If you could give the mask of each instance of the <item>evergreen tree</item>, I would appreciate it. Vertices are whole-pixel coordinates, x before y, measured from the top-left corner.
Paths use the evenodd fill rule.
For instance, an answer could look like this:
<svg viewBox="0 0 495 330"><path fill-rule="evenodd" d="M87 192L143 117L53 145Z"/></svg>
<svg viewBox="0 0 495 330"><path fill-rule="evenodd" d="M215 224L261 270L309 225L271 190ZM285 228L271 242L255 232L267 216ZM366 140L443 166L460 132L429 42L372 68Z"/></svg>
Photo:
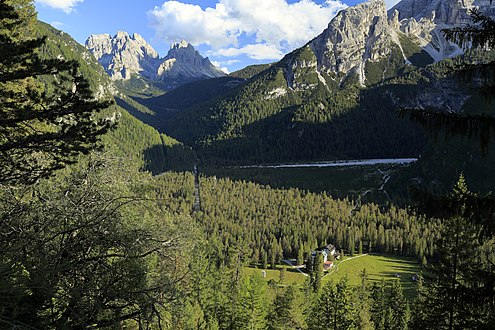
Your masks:
<svg viewBox="0 0 495 330"><path fill-rule="evenodd" d="M368 282L368 275L366 269L363 269L360 274L361 278L361 283L355 293L357 297L356 302L357 316L356 325L357 329L364 329L362 330L370 329L370 330L375 328L371 319L370 302Z"/></svg>
<svg viewBox="0 0 495 330"><path fill-rule="evenodd" d="M355 244L354 237L351 237L349 240L349 244L348 249L350 257L354 257L355 249Z"/></svg>
<svg viewBox="0 0 495 330"><path fill-rule="evenodd" d="M413 302L412 309L412 313L410 321L410 329L422 329L426 328L425 321L426 323L428 311L425 308L426 303L428 298L427 293L427 289L424 285L423 275L420 273L417 279L417 284L416 289L417 295Z"/></svg>
<svg viewBox="0 0 495 330"><path fill-rule="evenodd" d="M315 303L308 317L307 323L310 330L331 329L335 330L344 329L353 329L355 318L355 312L352 308L350 299L351 298L346 279L344 279L336 285L331 281L328 282L321 291L318 299Z"/></svg>
<svg viewBox="0 0 495 330"><path fill-rule="evenodd" d="M442 235L438 245L438 260L429 265L429 272L433 275L426 277L425 293L420 292L419 298L423 305L418 314L422 315L425 319L419 321L419 316L415 316L414 323L423 325L428 329L448 329L489 327L495 324L495 312L492 307L495 306L493 282L488 281L494 277L489 265L481 260L483 241L487 242L480 233L480 229L461 215L445 218ZM461 175L450 198L459 206L464 204L471 194L468 190L463 176ZM416 310L421 307L416 304ZM493 240L488 243L493 245Z"/></svg>
<svg viewBox="0 0 495 330"><path fill-rule="evenodd" d="M304 254L303 247L304 246L300 245L298 251L296 263L298 265L303 265L304 263Z"/></svg>
<svg viewBox="0 0 495 330"><path fill-rule="evenodd" d="M261 268L263 269L267 269L267 254L265 250L262 250L261 257Z"/></svg>
<svg viewBox="0 0 495 330"><path fill-rule="evenodd" d="M306 272L311 276L312 276L314 268L314 261L311 252L309 252L308 255L306 262Z"/></svg>
<svg viewBox="0 0 495 330"><path fill-rule="evenodd" d="M53 171L73 162L78 154L87 152L96 146L99 135L103 134L109 127L110 122L106 120L96 120L94 114L109 106L111 102L102 102L94 99L87 80L78 73L78 66L76 62L57 59L47 60L41 59L38 51L47 39L33 37L33 26L36 18L32 1L23 0L19 1L0 0L0 183L31 183L42 177L50 175Z"/></svg>
<svg viewBox="0 0 495 330"><path fill-rule="evenodd" d="M314 292L318 293L320 291L322 283L323 271L323 256L321 253L317 253L315 260L315 264L313 266L313 276L312 274L313 280L313 288Z"/></svg>
<svg viewBox="0 0 495 330"><path fill-rule="evenodd" d="M236 321L234 324L234 329L243 329L258 330L266 329L266 314L267 310L266 295L266 283L258 273L257 275L253 275L246 279L241 290L241 296L236 316Z"/></svg>
<svg viewBox="0 0 495 330"><path fill-rule="evenodd" d="M300 307L297 303L297 289L291 285L287 287L283 293L278 292L272 305L271 311L268 315L268 329L278 330L287 329L301 329L302 327L300 317L298 317Z"/></svg>
<svg viewBox="0 0 495 330"><path fill-rule="evenodd" d="M387 307L387 303L385 285L385 281L381 280L380 282L375 282L372 287L371 294L372 301L371 308L371 318L376 330L382 330L386 329L388 308Z"/></svg>
<svg viewBox="0 0 495 330"><path fill-rule="evenodd" d="M391 323L389 323L388 328L392 329L403 330L407 330L410 315L409 310L408 304L404 296L402 286L399 279L392 282L392 286L390 292L390 296L388 304L391 312Z"/></svg>

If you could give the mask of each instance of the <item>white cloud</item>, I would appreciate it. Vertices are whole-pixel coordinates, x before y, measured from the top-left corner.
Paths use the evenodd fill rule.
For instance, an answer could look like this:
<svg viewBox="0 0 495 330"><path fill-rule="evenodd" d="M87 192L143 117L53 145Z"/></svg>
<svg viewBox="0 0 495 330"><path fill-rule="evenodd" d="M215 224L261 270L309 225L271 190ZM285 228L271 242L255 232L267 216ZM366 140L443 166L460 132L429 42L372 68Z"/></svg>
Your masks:
<svg viewBox="0 0 495 330"><path fill-rule="evenodd" d="M230 57L236 57L242 55L246 55L252 59L261 60L268 60L279 59L283 57L284 53L274 45L264 44L249 44L245 46L240 48L235 48L233 47L221 49L214 51L213 54L217 56Z"/></svg>
<svg viewBox="0 0 495 330"><path fill-rule="evenodd" d="M225 66L222 66L222 62L215 61L211 61L211 63L215 66L219 68L224 72L228 74L230 74L231 73L229 69Z"/></svg>
<svg viewBox="0 0 495 330"><path fill-rule="evenodd" d="M238 63L240 63L240 60L235 60L235 59L233 60L221 61L220 63L223 65L229 65L227 66L232 65Z"/></svg>
<svg viewBox="0 0 495 330"><path fill-rule="evenodd" d="M84 1L85 0L36 0L36 3L38 3L57 9L63 10L65 13L70 14L74 9L77 4Z"/></svg>
<svg viewBox="0 0 495 330"><path fill-rule="evenodd" d="M218 67L223 71L228 74L231 73L230 69L227 67L241 62L240 60L232 59L231 60L219 61L211 61L212 64ZM210 52L209 52L210 54L212 53Z"/></svg>
<svg viewBox="0 0 495 330"><path fill-rule="evenodd" d="M323 31L338 11L347 6L338 0L328 0L319 5L312 0L303 0L290 4L285 0L220 0L215 6L204 9L197 5L185 4L178 1L167 1L148 12L150 26L155 29L158 36L170 42L184 39L196 45L201 44L209 45L220 54L224 56L237 56L235 54L245 54L257 59L275 59L307 42Z"/></svg>
<svg viewBox="0 0 495 330"><path fill-rule="evenodd" d="M59 29L63 28L65 25L64 23L56 21L54 21L49 24L52 25L54 28Z"/></svg>

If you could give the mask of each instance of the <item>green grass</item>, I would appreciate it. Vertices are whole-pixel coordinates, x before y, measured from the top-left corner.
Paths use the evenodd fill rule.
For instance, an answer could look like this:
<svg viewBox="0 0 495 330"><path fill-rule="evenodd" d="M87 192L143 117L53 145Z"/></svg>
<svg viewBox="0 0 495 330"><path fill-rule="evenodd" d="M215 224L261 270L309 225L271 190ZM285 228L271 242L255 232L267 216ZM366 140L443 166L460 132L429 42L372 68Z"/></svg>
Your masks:
<svg viewBox="0 0 495 330"><path fill-rule="evenodd" d="M389 281L398 279L394 274L400 274L400 280L406 296L410 299L415 296L416 288L416 282L411 280L412 275L420 273L420 267L415 259L400 257L392 255L380 255L372 254L370 255L357 255L352 259L347 257L342 261L337 261L336 268L324 275L323 284L330 280L337 282L347 276L349 286L359 285L361 280L361 271L365 268L368 274L368 278L371 283L382 280ZM277 269L267 269L266 282L273 280L278 283L280 278L280 268L286 268L286 273L285 278L281 285L287 285L291 284L302 285L307 277L288 266L284 265L277 265ZM261 274L262 269L249 267L244 268L246 275Z"/></svg>
<svg viewBox="0 0 495 330"><path fill-rule="evenodd" d="M401 274L400 279L405 292L406 296L410 298L414 296L416 283L411 280L412 275L420 273L420 267L416 260L412 258L407 258L390 255L380 255L372 254L370 255L358 255L354 258L345 257L343 261L337 261L336 268L326 274L323 279L323 283L332 280L336 282L347 277L349 285L354 286L360 284L361 279L360 275L362 270L365 268L368 274L368 278L371 283L383 280L388 281L397 279L396 274ZM277 269L267 269L266 282L273 280L278 283L280 278L280 268L286 268L286 273L284 281L280 284L284 285L293 284L299 285L304 283L306 277L291 267L284 265L277 265ZM244 267L245 272L248 276L262 272L261 268Z"/></svg>
<svg viewBox="0 0 495 330"><path fill-rule="evenodd" d="M324 276L323 283L330 280L338 281L347 276L349 285L357 285L361 282L360 273L364 268L368 274L370 282L383 280L388 281L397 279L396 274L400 274L400 279L407 297L414 297L416 282L411 280L411 276L420 272L420 267L415 259L399 257L391 255L363 255L356 258L342 261L336 264L337 269Z"/></svg>
<svg viewBox="0 0 495 330"><path fill-rule="evenodd" d="M299 285L304 283L306 276L305 276L296 270L288 266L282 265L277 265L277 269L266 269L266 282L273 280L278 283L280 279L280 269L285 267L286 271L285 277L283 282L278 284L284 285L295 284ZM262 269L258 268L245 267L244 270L247 276L257 274L261 274Z"/></svg>

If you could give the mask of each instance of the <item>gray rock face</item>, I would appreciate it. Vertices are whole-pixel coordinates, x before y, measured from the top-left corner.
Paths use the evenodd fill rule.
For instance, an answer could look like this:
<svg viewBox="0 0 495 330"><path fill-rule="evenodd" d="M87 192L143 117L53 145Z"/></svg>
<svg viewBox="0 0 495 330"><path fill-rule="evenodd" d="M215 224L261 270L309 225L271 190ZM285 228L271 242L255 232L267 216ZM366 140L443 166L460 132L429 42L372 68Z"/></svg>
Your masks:
<svg viewBox="0 0 495 330"><path fill-rule="evenodd" d="M316 56L319 71L329 73L346 73L352 71L356 71L362 84L364 84L364 66L367 61L376 61L390 54L393 44L398 44L398 38L393 28L389 25L387 15L385 4L384 0L372 0L341 11L337 15L329 24L327 29L309 44Z"/></svg>
<svg viewBox="0 0 495 330"><path fill-rule="evenodd" d="M185 41L173 44L166 57L162 61L157 70L156 75L157 79L190 79L199 78L203 79L221 77L227 75L222 71L213 65L208 58L204 58L195 50L193 46Z"/></svg>
<svg viewBox="0 0 495 330"><path fill-rule="evenodd" d="M156 51L139 34L133 34L132 36L125 32L118 32L113 38L109 34L91 35L86 42L86 48L90 50L96 58L113 80L128 80L135 74L152 81L165 81L173 87L187 81L204 79L225 76L225 73L211 63L208 58L204 58L196 51L192 45L184 41L173 45L165 58L161 59Z"/></svg>
<svg viewBox="0 0 495 330"><path fill-rule="evenodd" d="M387 12L385 2L381 0L371 0L339 12L323 33L310 42L309 46L316 57L316 66L319 74L340 74L357 73L362 86L366 80L365 71L367 62L376 62L389 56L395 51L402 52L405 66L409 63L402 47L401 40L405 37L424 50L436 61L461 54L463 50L456 45L447 41L440 30L470 23L469 11L474 8L479 8L486 14L495 16L495 0L492 5L489 0L403 0ZM288 71L292 77L297 65L291 62ZM287 79L291 88L292 79Z"/></svg>
<svg viewBox="0 0 495 330"><path fill-rule="evenodd" d="M93 54L113 80L130 79L133 74L139 74L148 78L153 76L157 66L159 65L159 58L158 54L140 35L135 33L132 36L125 32L119 32L113 37L107 34L93 35L88 38L86 42L86 46Z"/></svg>
<svg viewBox="0 0 495 330"><path fill-rule="evenodd" d="M399 20L414 18L417 22L423 18L427 18L431 19L437 24L442 23L448 25L453 25L467 22L469 18L468 13L469 9L474 8L474 0L401 0L392 10L397 10L399 13Z"/></svg>
<svg viewBox="0 0 495 330"><path fill-rule="evenodd" d="M476 8L480 8L485 15L495 16L495 3L491 4L489 0L403 0L389 11L389 18L398 14L399 26L400 30L410 37L415 38L418 44L424 49L437 61L458 55L463 52L458 46L446 41L441 30L447 28L464 25L470 23L469 10Z"/></svg>

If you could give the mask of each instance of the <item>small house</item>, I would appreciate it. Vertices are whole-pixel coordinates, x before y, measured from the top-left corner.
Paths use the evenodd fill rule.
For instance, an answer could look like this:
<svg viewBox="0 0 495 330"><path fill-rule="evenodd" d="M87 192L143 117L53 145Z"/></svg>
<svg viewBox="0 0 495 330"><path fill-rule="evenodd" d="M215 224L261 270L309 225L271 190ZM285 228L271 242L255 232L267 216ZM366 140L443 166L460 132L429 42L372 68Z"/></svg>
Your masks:
<svg viewBox="0 0 495 330"><path fill-rule="evenodd" d="M326 271L330 270L333 266L334 265L333 261L325 261L323 265L323 270Z"/></svg>
<svg viewBox="0 0 495 330"><path fill-rule="evenodd" d="M336 248L331 244L329 244L325 246L317 249L311 253L311 257L313 261L314 262L316 258L317 254L321 254L323 258L324 267L324 271L329 269L333 267L333 260L335 259L339 259L340 255ZM325 268L326 266L327 268L326 270Z"/></svg>

